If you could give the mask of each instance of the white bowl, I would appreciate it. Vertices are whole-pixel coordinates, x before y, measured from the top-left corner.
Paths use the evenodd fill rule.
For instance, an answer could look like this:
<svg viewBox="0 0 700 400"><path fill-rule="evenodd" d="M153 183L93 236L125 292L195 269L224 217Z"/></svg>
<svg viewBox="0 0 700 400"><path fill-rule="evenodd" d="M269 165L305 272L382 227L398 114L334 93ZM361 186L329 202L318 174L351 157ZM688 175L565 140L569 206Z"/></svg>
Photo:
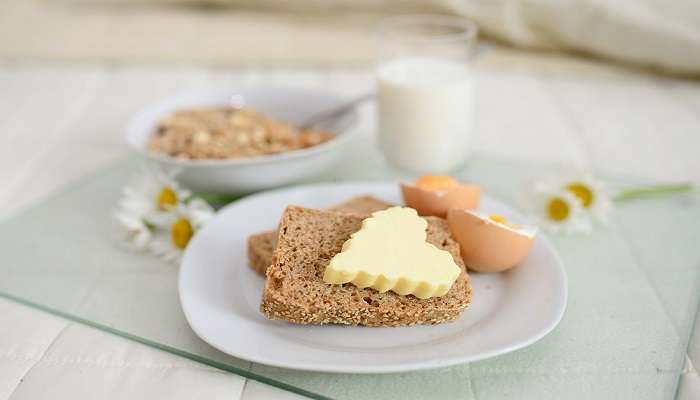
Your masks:
<svg viewBox="0 0 700 400"><path fill-rule="evenodd" d="M277 119L298 124L310 116L333 108L343 103L342 98L318 91L286 87L262 86L241 86L232 88L182 93L165 99L142 110L132 117L126 127L125 137L128 144L138 153L150 161L165 169L179 168L178 180L185 186L193 191L236 194L256 191L292 183L317 174L331 166L341 155L351 137L351 127L357 118L356 113L352 111L335 120L320 124L319 128L330 131L336 136L327 142L305 149L273 155L242 159L220 160L182 160L159 154L152 153L147 150L147 145L156 128L158 121L175 110L190 107L213 106L246 106Z"/></svg>

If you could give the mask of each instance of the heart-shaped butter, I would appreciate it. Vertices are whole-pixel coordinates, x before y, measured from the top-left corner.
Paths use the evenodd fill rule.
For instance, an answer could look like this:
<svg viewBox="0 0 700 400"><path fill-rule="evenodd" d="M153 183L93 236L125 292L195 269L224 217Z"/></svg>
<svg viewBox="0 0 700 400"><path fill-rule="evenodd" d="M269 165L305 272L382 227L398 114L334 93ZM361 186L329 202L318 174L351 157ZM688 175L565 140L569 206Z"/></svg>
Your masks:
<svg viewBox="0 0 700 400"><path fill-rule="evenodd" d="M353 234L344 244L341 252L335 255L326 268L323 279L326 283L335 284L351 283L361 288L370 287L381 292L392 291L401 295L412 294L421 299L443 296L447 293L461 272L450 253L440 249L426 241L427 222L412 208L393 207L386 210L378 211L363 221L361 229Z"/></svg>

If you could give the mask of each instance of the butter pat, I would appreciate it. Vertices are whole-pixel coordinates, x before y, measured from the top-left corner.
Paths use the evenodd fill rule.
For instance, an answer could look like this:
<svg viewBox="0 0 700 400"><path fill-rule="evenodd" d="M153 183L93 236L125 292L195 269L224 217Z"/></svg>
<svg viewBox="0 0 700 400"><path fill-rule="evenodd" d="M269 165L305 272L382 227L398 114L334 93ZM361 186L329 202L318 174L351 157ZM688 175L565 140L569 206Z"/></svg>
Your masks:
<svg viewBox="0 0 700 400"><path fill-rule="evenodd" d="M335 284L351 283L361 288L370 287L381 292L392 291L401 295L412 294L421 299L443 296L447 293L461 272L450 253L439 249L426 241L427 221L420 217L414 209L401 207L393 207L386 210L376 212L363 221L361 229L353 234L344 244L341 252L335 255L326 268L323 279L326 283Z"/></svg>

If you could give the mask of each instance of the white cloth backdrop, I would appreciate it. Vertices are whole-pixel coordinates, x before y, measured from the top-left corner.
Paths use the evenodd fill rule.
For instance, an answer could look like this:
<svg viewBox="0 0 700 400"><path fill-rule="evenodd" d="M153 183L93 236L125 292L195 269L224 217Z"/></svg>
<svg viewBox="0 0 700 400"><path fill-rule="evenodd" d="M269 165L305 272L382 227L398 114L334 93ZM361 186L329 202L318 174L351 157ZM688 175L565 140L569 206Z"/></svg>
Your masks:
<svg viewBox="0 0 700 400"><path fill-rule="evenodd" d="M566 50L683 74L700 75L700 2L693 0L615 0L406 0L394 1L372 0L260 0L43 0L39 1L7 0L0 7L0 60L136 61L201 62L222 64L261 63L303 63L326 64L369 62L374 58L374 27L379 19L388 15L425 12L468 16L477 22L487 36L529 49Z"/></svg>

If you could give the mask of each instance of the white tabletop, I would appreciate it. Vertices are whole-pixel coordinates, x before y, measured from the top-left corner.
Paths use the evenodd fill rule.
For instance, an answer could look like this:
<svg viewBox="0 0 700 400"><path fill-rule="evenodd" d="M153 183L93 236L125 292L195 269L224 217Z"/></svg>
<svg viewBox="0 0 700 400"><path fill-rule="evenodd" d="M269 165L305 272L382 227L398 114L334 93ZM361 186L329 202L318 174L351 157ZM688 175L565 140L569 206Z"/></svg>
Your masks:
<svg viewBox="0 0 700 400"><path fill-rule="evenodd" d="M575 76L566 74L480 71L475 149L482 152L528 160L551 161L592 168L599 172L645 177L668 181L692 180L700 184L700 83L640 75ZM295 68L230 70L186 67L42 66L0 65L0 152L0 215L8 215L42 198L67 182L128 153L120 132L127 117L146 103L181 90L239 82L271 82L323 88L349 96L369 91L373 83L368 70ZM4 300L0 300L0 399L97 398L113 399L194 398L250 399L299 397L223 372ZM680 399L700 398L700 377L691 365L700 363L700 337L697 325L679 395ZM372 134L372 105L362 108L361 140L369 140Z"/></svg>

